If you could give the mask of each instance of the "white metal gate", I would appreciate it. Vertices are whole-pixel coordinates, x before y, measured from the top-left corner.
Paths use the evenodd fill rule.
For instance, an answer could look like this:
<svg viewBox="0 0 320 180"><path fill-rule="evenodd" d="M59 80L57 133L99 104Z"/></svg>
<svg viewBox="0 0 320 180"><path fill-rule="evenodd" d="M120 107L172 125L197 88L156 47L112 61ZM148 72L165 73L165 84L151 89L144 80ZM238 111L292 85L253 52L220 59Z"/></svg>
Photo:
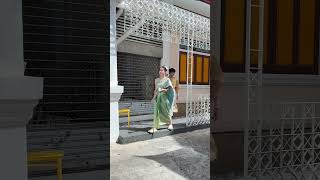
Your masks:
<svg viewBox="0 0 320 180"><path fill-rule="evenodd" d="M286 180L316 180L320 179L320 106L320 102L288 101L281 103L273 103L264 105L264 109L268 106L273 108L264 114L276 114L277 118L270 119L267 116L264 120L268 122L261 123L260 130L258 125L255 131L253 128L249 130L248 141L246 145L248 149L247 156L247 177L253 177L258 180L262 179L273 180L283 179Z"/></svg>
<svg viewBox="0 0 320 180"><path fill-rule="evenodd" d="M122 4L119 7L124 9L124 32L122 36L118 38L118 42L123 41L126 37L131 36L157 40L160 41L169 41L187 46L187 91L186 110L187 126L194 126L203 124L207 124L210 122L209 99L209 95L197 98L193 97L192 88L192 79L193 75L192 71L193 67L193 52L194 48L209 50L210 48L210 23L209 19L204 17L182 9L167 3L157 0L124 0ZM168 39L162 33L169 33L172 37Z"/></svg>
<svg viewBox="0 0 320 180"><path fill-rule="evenodd" d="M265 165L269 163L269 162L264 163L263 155L261 152L263 151L262 146L263 141L262 136L263 125L262 98L262 85L263 63L263 50L264 8L264 0L255 1L251 0L247 0L246 3L246 60L247 86L247 119L244 124L244 175L246 176L260 178L262 177L264 172L261 172L266 169ZM251 30L252 26L251 21L251 14L252 8L259 8L259 42L258 49L252 49L251 44ZM258 55L258 64L254 65L251 59L252 54L255 53Z"/></svg>
<svg viewBox="0 0 320 180"><path fill-rule="evenodd" d="M248 86L248 117L245 124L244 137L244 173L246 177L251 177L258 180L264 179L269 180L316 180L320 179L320 110L320 102L314 102L289 101L282 103L267 103L262 99L263 49L263 38L264 0L259 0L259 4L252 4L258 1L247 0L246 51L246 61ZM259 49L252 49L250 44L251 28L251 8L259 8ZM268 106L278 110L278 117L270 119L265 115L272 114L276 114L274 111L266 112ZM252 64L251 59L252 52L258 53L258 66Z"/></svg>

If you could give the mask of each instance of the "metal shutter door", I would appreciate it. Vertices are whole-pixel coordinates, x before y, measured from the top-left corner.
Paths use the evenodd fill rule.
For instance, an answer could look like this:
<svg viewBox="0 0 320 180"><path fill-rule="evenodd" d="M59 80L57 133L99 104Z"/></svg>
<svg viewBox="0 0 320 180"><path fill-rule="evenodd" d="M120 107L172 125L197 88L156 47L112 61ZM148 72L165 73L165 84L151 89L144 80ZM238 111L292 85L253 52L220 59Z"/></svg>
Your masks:
<svg viewBox="0 0 320 180"><path fill-rule="evenodd" d="M107 1L97 0L90 1L80 0L75 1L71 0L40 1L32 0L23 0L24 56L26 64L25 75L44 77L44 83L43 98L34 109L34 115L28 126L28 150L53 149L63 150L66 154L63 163L64 173L104 169L110 164L107 162L109 141L109 130L108 97L109 87L107 66L109 53L109 44L107 40L108 26ZM33 169L28 176L38 176L56 174L53 169Z"/></svg>

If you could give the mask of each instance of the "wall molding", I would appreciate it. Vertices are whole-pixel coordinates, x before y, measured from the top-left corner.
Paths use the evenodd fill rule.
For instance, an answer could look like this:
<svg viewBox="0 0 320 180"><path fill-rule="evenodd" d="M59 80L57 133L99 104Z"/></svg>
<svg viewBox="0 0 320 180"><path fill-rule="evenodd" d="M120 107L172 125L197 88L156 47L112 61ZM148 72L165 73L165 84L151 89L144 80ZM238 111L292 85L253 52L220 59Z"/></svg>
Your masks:
<svg viewBox="0 0 320 180"><path fill-rule="evenodd" d="M264 74L263 77L263 84L266 86L320 86L320 76L318 75L302 75L296 74L298 75L286 74ZM225 86L246 86L247 84L246 73L225 73ZM208 85L193 85L193 89L203 89L210 88L210 86ZM186 89L188 85L182 84L180 86L181 89Z"/></svg>
<svg viewBox="0 0 320 180"><path fill-rule="evenodd" d="M263 74L263 84L269 86L320 86L320 76L318 75L303 75L295 74L297 75L287 74ZM244 73L226 73L225 76L225 85L240 84L246 85L247 82L246 77L247 75Z"/></svg>

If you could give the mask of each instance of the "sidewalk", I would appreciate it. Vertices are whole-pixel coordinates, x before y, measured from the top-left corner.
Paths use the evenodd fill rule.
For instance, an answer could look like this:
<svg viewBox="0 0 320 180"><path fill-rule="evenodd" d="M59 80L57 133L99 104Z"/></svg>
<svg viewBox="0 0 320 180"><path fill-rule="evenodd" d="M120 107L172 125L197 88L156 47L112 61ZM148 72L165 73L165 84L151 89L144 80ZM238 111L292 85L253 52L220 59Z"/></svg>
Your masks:
<svg viewBox="0 0 320 180"><path fill-rule="evenodd" d="M160 138L123 145L117 144L111 144L111 179L116 180L184 180L188 179L193 180L210 180L209 145L209 128L205 129L199 130Z"/></svg>
<svg viewBox="0 0 320 180"><path fill-rule="evenodd" d="M187 127L186 125L187 119L185 118L175 118L174 120L173 118L173 123L174 131L168 131L166 126L161 126L161 128L153 135L152 135L147 132L153 125L153 121L152 119L148 120L136 121L132 122L129 129L127 123L121 123L120 126L120 135L118 139L117 143L122 144L126 144L140 141L144 141L148 140L162 137L167 136L171 136L175 134L184 133L202 129L209 128L209 124L205 124L191 127Z"/></svg>

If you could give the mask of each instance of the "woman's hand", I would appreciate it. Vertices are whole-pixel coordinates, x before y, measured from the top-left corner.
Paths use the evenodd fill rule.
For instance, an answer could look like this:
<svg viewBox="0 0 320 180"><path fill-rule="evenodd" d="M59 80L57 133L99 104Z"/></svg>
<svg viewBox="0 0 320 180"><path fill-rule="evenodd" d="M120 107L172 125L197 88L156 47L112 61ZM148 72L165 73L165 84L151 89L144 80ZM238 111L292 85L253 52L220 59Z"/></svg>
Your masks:
<svg viewBox="0 0 320 180"><path fill-rule="evenodd" d="M162 92L166 93L168 90L169 89L161 89L160 93L161 92Z"/></svg>

